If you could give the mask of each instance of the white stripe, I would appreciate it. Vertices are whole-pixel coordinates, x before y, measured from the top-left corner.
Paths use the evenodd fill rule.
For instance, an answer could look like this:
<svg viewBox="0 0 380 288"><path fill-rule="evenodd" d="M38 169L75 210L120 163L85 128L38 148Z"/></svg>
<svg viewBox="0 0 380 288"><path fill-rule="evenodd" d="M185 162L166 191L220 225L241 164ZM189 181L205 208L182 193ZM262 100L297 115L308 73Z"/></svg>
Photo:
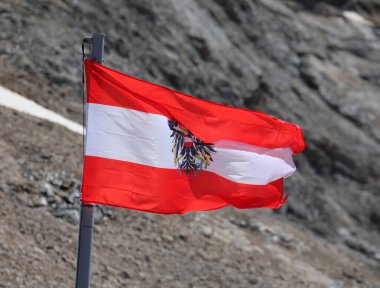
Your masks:
<svg viewBox="0 0 380 288"><path fill-rule="evenodd" d="M174 155L172 151L172 142L171 131L168 125L168 120L165 116L137 111L118 107L96 104L88 104L88 118L86 142L86 155L130 162L161 168L177 169L174 164ZM215 143L216 153L212 153L213 161L207 170L233 181L246 184L264 185L280 178L289 176L296 170L292 160L292 150L288 148L267 149L233 141L223 140Z"/></svg>
<svg viewBox="0 0 380 288"><path fill-rule="evenodd" d="M0 86L0 105L31 115L35 117L47 120L51 122L59 124L76 133L83 134L83 126L60 115L52 111L47 109L33 101L19 94L9 90L7 88Z"/></svg>

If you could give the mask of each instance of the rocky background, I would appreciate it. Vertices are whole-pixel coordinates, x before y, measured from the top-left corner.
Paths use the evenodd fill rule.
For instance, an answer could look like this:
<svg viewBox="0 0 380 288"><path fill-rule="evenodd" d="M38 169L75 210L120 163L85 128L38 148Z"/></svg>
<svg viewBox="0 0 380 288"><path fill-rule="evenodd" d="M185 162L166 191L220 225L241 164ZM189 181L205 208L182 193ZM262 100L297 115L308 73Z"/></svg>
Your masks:
<svg viewBox="0 0 380 288"><path fill-rule="evenodd" d="M294 157L299 171L285 182L290 198L280 210L239 210L228 208L213 212L193 213L183 216L164 216L98 206L94 238L92 287L380 287L380 1L376 0L276 0L113 0L82 0L42 1L0 0L0 84L78 122L82 122L81 40L95 32L104 32L106 36L106 66L203 98L235 106L256 109L298 124L303 128L307 144L306 152ZM74 287L79 194L82 159L82 137L54 124L0 107L0 287Z"/></svg>

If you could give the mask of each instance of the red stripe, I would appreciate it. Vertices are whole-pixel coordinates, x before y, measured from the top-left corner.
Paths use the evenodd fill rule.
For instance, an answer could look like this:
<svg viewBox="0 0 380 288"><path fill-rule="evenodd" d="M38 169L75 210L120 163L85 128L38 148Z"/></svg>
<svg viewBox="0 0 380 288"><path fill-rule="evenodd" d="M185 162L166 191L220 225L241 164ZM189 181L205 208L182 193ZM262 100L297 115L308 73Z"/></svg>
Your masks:
<svg viewBox="0 0 380 288"><path fill-rule="evenodd" d="M181 123L199 138L206 142L215 142L219 140L231 140L269 148L291 147L295 154L303 151L305 147L301 129L297 125L283 121L271 116L255 111L227 106L195 98L185 94L126 75L93 62L85 60L86 71L88 103L94 103L121 107L149 113L164 115L170 119L174 119Z"/></svg>
<svg viewBox="0 0 380 288"><path fill-rule="evenodd" d="M181 214L192 211L203 211L217 209L229 205L239 208L278 208L284 203L283 194L283 180L279 179L267 185L251 185L236 183L211 172L203 171L197 176L180 174L178 170L158 168L133 163L90 156L86 156L85 161L81 200L85 202L102 204L164 214Z"/></svg>

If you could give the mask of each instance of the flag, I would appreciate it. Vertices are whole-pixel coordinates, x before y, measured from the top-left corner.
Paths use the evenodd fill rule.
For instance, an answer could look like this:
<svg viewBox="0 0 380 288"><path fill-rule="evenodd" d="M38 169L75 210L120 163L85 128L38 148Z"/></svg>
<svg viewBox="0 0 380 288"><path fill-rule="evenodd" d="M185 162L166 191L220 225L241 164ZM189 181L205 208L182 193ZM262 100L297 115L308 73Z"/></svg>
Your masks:
<svg viewBox="0 0 380 288"><path fill-rule="evenodd" d="M283 121L260 112L223 105L203 100L151 83L121 73L91 61L85 60L87 103L86 138L81 201L122 207L161 214L181 214L192 211L211 210L230 205L239 208L279 208L285 201L283 190L283 178L291 175L296 169L292 160L292 155L302 152L305 146L301 130L297 125Z"/></svg>

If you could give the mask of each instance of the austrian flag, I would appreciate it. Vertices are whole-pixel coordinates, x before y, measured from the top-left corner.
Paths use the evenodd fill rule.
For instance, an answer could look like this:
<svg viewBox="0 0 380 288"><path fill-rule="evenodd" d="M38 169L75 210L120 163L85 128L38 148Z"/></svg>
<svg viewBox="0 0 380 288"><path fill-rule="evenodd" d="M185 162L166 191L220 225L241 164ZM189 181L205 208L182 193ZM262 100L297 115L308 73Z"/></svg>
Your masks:
<svg viewBox="0 0 380 288"><path fill-rule="evenodd" d="M85 155L81 201L123 207L144 211L165 214L183 213L194 211L217 209L229 205L239 208L279 208L285 201L283 190L283 178L290 176L296 170L291 155L302 152L305 146L301 130L298 126L259 112L222 105L195 98L182 93L117 72L87 59L85 63L87 95L87 111Z"/></svg>

